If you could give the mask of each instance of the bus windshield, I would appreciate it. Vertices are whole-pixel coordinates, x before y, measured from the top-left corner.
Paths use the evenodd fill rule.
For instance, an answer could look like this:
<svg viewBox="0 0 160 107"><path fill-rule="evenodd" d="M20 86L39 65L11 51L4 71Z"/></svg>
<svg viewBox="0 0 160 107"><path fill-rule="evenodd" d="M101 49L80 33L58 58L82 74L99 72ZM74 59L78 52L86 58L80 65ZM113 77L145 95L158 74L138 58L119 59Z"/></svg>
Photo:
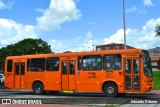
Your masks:
<svg viewBox="0 0 160 107"><path fill-rule="evenodd" d="M144 72L145 76L150 77L148 78L152 78L153 77L151 63L151 58L149 56L148 51L144 51L144 49L142 53L144 65Z"/></svg>

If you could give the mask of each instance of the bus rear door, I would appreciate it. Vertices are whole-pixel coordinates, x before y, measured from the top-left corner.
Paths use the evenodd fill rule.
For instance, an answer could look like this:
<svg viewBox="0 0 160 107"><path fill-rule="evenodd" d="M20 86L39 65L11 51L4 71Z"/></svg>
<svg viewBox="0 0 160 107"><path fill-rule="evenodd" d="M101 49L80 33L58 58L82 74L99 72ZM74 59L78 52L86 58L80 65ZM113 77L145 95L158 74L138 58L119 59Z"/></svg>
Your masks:
<svg viewBox="0 0 160 107"><path fill-rule="evenodd" d="M125 70L125 78L124 80L125 84L124 82L125 86L125 92L140 92L140 81L141 83L140 79L141 81L140 76L140 59L138 58L127 58L124 60L125 68L124 66Z"/></svg>
<svg viewBox="0 0 160 107"><path fill-rule="evenodd" d="M61 79L62 85L62 90L75 90L75 61L62 61L62 81Z"/></svg>
<svg viewBox="0 0 160 107"><path fill-rule="evenodd" d="M16 63L14 64L15 72L15 76L14 80L15 88L18 89L23 89L24 87L24 82L25 68L25 63Z"/></svg>

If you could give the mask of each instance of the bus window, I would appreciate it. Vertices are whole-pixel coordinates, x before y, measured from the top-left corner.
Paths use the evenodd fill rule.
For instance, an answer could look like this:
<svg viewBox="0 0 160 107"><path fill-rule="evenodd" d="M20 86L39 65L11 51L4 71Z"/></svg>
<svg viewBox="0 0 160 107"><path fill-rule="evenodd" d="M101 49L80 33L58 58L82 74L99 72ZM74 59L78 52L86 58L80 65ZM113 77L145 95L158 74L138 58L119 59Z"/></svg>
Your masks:
<svg viewBox="0 0 160 107"><path fill-rule="evenodd" d="M138 59L134 59L133 62L134 74L138 74L139 72L139 60Z"/></svg>
<svg viewBox="0 0 160 107"><path fill-rule="evenodd" d="M70 62L70 74L75 74L75 69L74 66L75 68L75 63L74 62Z"/></svg>
<svg viewBox="0 0 160 107"><path fill-rule="evenodd" d="M62 73L63 75L67 75L68 63L66 62L62 62Z"/></svg>
<svg viewBox="0 0 160 107"><path fill-rule="evenodd" d="M44 71L45 69L45 58L34 58L30 60L32 61L31 62L30 71Z"/></svg>
<svg viewBox="0 0 160 107"><path fill-rule="evenodd" d="M12 65L13 61L12 60L8 60L7 65L7 72L12 72Z"/></svg>
<svg viewBox="0 0 160 107"><path fill-rule="evenodd" d="M57 57L55 58L47 58L47 63L46 67L47 71L58 71L59 69L59 58Z"/></svg>
<svg viewBox="0 0 160 107"><path fill-rule="evenodd" d="M88 70L101 70L102 68L102 56L84 56L83 59L82 63L83 61L83 70L87 71Z"/></svg>
<svg viewBox="0 0 160 107"><path fill-rule="evenodd" d="M28 59L27 62L27 71L30 71L30 59Z"/></svg>
<svg viewBox="0 0 160 107"><path fill-rule="evenodd" d="M81 66L82 62L81 56L78 56L78 70L80 71L81 70Z"/></svg>
<svg viewBox="0 0 160 107"><path fill-rule="evenodd" d="M131 60L130 59L126 59L125 62L125 73L127 74L131 74L131 66L130 63L131 65Z"/></svg>
<svg viewBox="0 0 160 107"><path fill-rule="evenodd" d="M21 64L21 75L24 75L25 73L25 64Z"/></svg>
<svg viewBox="0 0 160 107"><path fill-rule="evenodd" d="M125 86L126 90L131 90L131 77L132 76L128 75L126 77L125 75L125 79L126 83L125 81L126 88Z"/></svg>
<svg viewBox="0 0 160 107"><path fill-rule="evenodd" d="M121 68L121 55L105 55L104 58L103 69L106 70L120 70Z"/></svg>
<svg viewBox="0 0 160 107"><path fill-rule="evenodd" d="M144 73L147 77L152 78L153 77L151 65L151 59L149 57L145 57L143 58L144 64Z"/></svg>
<svg viewBox="0 0 160 107"><path fill-rule="evenodd" d="M15 75L19 75L19 64L16 64L16 71Z"/></svg>

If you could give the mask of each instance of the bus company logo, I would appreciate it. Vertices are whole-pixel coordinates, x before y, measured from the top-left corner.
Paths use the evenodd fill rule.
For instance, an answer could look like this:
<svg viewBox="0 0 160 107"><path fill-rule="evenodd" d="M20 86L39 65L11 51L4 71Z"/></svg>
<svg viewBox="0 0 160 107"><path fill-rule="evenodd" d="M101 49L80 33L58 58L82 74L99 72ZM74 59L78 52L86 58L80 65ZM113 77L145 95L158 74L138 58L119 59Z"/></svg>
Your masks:
<svg viewBox="0 0 160 107"><path fill-rule="evenodd" d="M2 104L11 104L11 99L2 99Z"/></svg>
<svg viewBox="0 0 160 107"><path fill-rule="evenodd" d="M42 101L40 100L30 99L26 100L18 99L2 99L2 104L42 104Z"/></svg>

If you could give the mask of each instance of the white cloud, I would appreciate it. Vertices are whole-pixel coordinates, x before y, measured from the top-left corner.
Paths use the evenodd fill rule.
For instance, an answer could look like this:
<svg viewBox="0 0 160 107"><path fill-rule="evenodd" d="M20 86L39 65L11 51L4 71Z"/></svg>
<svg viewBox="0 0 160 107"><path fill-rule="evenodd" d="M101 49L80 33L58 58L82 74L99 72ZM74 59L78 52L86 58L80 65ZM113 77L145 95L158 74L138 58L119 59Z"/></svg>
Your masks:
<svg viewBox="0 0 160 107"><path fill-rule="evenodd" d="M86 35L87 39L89 39L93 37L92 32L90 31L88 31Z"/></svg>
<svg viewBox="0 0 160 107"><path fill-rule="evenodd" d="M152 1L153 0L143 0L145 6L153 6L154 5Z"/></svg>
<svg viewBox="0 0 160 107"><path fill-rule="evenodd" d="M62 44L64 43L60 40L51 40L50 42L49 40L49 45L51 45L51 49L55 52L55 49L57 53L57 49L59 52L59 50L64 49L65 45Z"/></svg>
<svg viewBox="0 0 160 107"><path fill-rule="evenodd" d="M35 11L38 12L43 12L41 13L45 12L45 10L41 8L36 8Z"/></svg>
<svg viewBox="0 0 160 107"><path fill-rule="evenodd" d="M131 6L133 7L127 9L126 12L128 13L137 12L139 14L143 14L147 13L147 11L143 9L139 9L135 6Z"/></svg>
<svg viewBox="0 0 160 107"><path fill-rule="evenodd" d="M54 40L54 39L50 41L49 40L49 45L51 45L51 50L54 52L59 52L74 51L82 51L87 50L85 49L87 48L82 45L84 42L83 40L82 42L82 38L76 38L73 40ZM80 44L81 42L82 44Z"/></svg>
<svg viewBox="0 0 160 107"><path fill-rule="evenodd" d="M128 13L132 12L136 12L137 11L137 7L136 6L132 6L132 7L127 9L126 12Z"/></svg>
<svg viewBox="0 0 160 107"><path fill-rule="evenodd" d="M132 29L128 28L126 31L126 34L127 44L131 46L144 49L148 49L152 48L156 46L160 46L160 38L156 37L155 36L155 27L158 22L160 25L160 18L156 18L158 19L152 19L146 22L146 24L141 28L143 29L138 30L140 29ZM119 29L116 34L111 35L109 38L105 38L104 40L104 44L113 43L123 43L123 33L124 35L123 29Z"/></svg>
<svg viewBox="0 0 160 107"><path fill-rule="evenodd" d="M0 1L0 9L6 8L6 5L2 2L4 1Z"/></svg>
<svg viewBox="0 0 160 107"><path fill-rule="evenodd" d="M138 12L139 14L143 14L147 13L147 11L143 9L139 9Z"/></svg>
<svg viewBox="0 0 160 107"><path fill-rule="evenodd" d="M119 29L116 34L114 34L108 38L105 38L104 41L105 44L116 43L122 43L123 42L124 34L124 30L123 29ZM126 36L128 34L131 29L127 29L126 32Z"/></svg>
<svg viewBox="0 0 160 107"><path fill-rule="evenodd" d="M88 38L81 37L77 37L79 38L76 38L68 40L51 40L49 43L50 46L51 44L51 48L53 52L63 52L67 51L78 52L85 51L89 51L93 50L93 45L101 44L103 41L99 40L96 40L90 37ZM91 31L90 31L86 33L86 37L87 37L88 33L90 36Z"/></svg>
<svg viewBox="0 0 160 107"><path fill-rule="evenodd" d="M0 47L3 46L5 46L16 42L25 38L37 38L37 34L35 33L34 26L30 25L24 25L17 23L12 20L6 19L1 19L0 17Z"/></svg>
<svg viewBox="0 0 160 107"><path fill-rule="evenodd" d="M51 0L49 8L47 9L43 12L43 16L39 17L36 18L37 22L37 24L36 28L40 31L48 31L53 30L59 27L62 23L70 21L75 20L81 17L81 13L80 12L76 7L75 2L72 0Z"/></svg>
<svg viewBox="0 0 160 107"><path fill-rule="evenodd" d="M9 9L13 6L14 2L13 0L10 0L7 2L5 4L3 0L0 0L0 9Z"/></svg>

